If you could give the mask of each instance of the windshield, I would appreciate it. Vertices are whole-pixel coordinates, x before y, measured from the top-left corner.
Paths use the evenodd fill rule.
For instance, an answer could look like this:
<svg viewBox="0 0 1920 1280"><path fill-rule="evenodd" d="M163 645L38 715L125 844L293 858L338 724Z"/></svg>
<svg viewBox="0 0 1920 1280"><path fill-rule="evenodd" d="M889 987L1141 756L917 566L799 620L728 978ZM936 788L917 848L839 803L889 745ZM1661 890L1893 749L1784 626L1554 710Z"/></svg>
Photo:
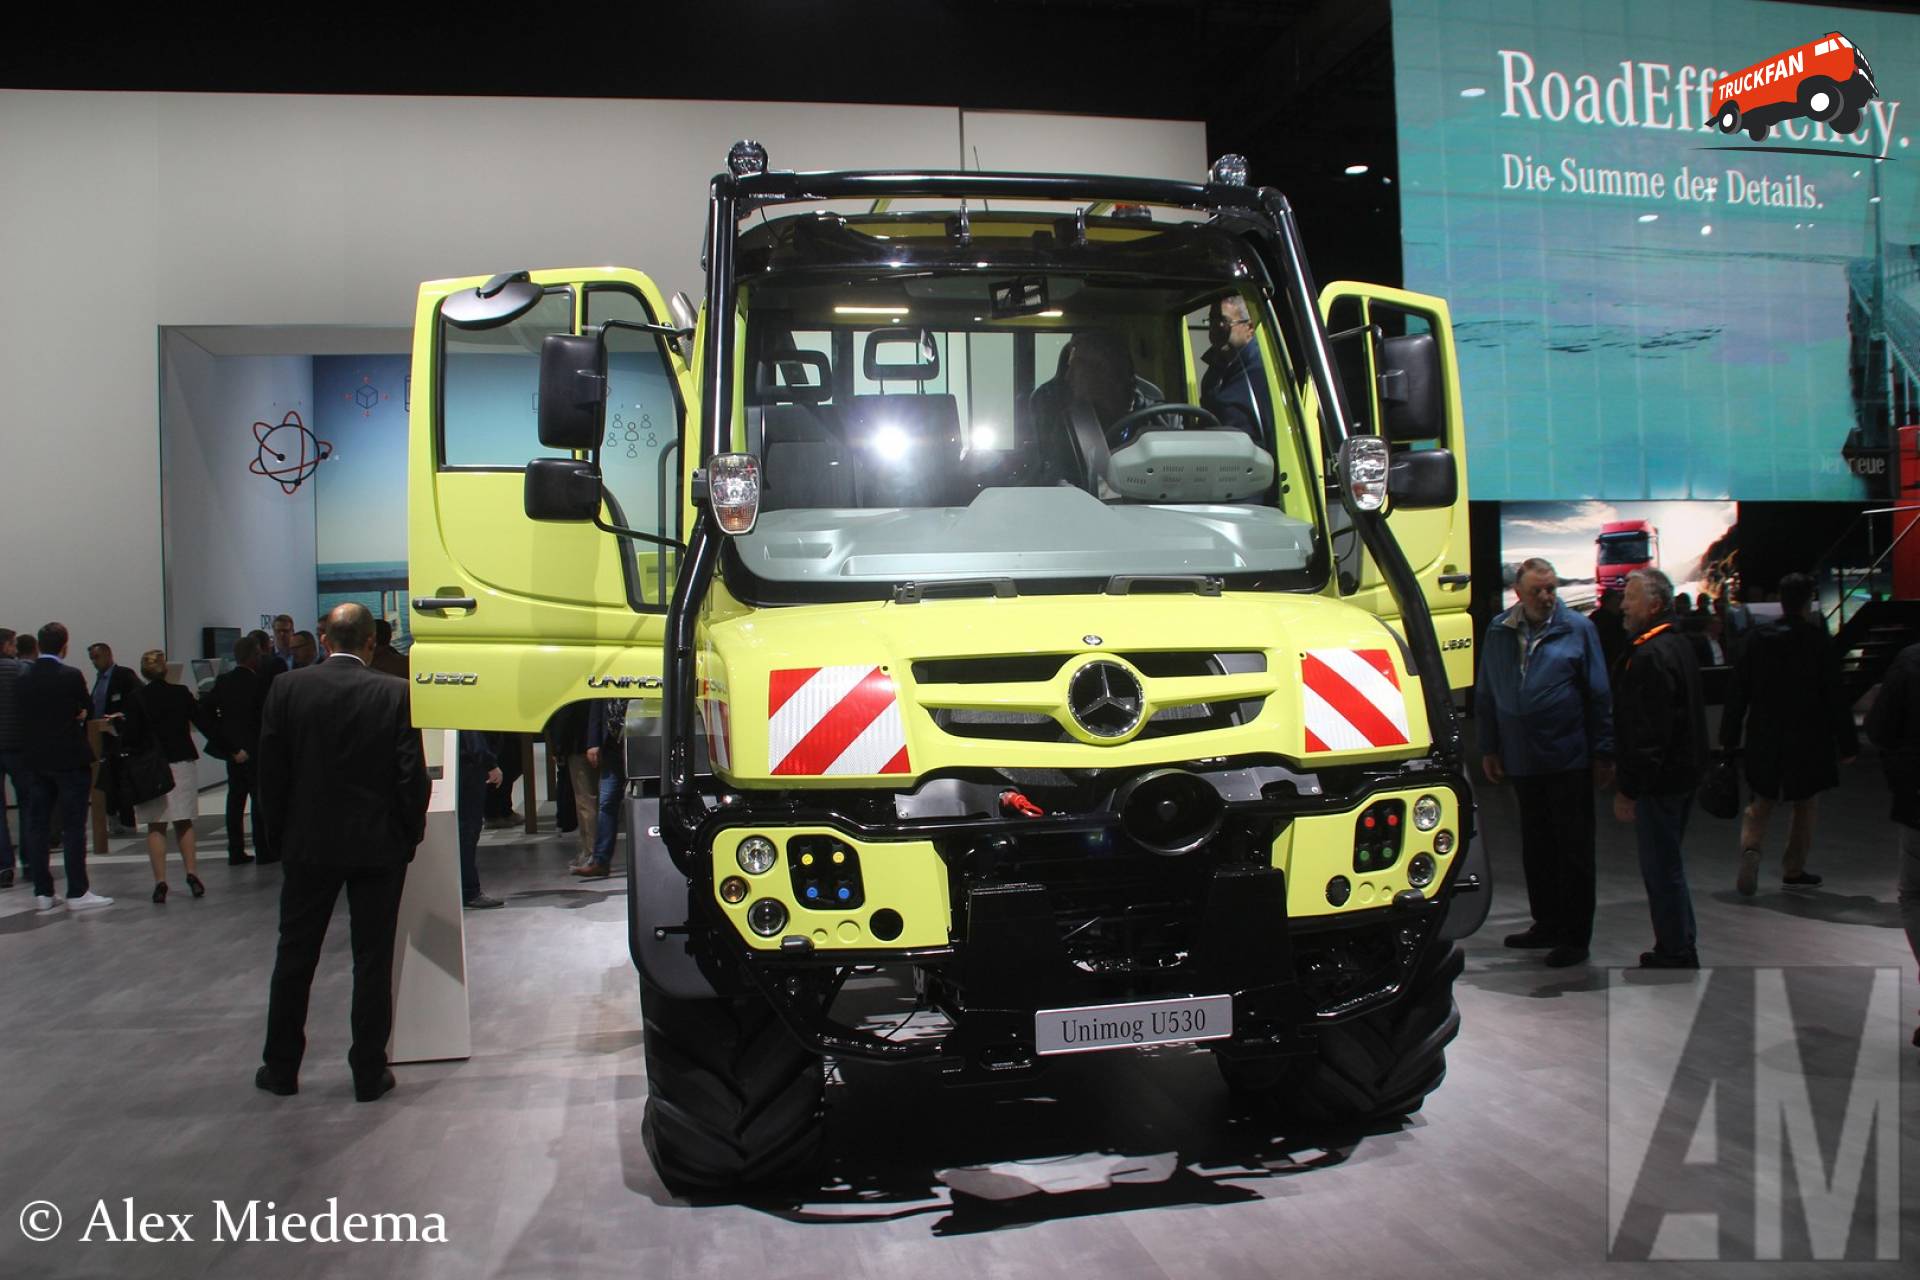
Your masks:
<svg viewBox="0 0 1920 1280"><path fill-rule="evenodd" d="M1246 584L1308 588L1319 542L1296 409L1272 371L1283 357L1261 297L1216 282L1117 272L1012 271L971 264L910 271L779 272L743 287L745 446L762 459L763 493L758 525L733 548L745 570L769 584L855 588L960 578L1109 579L1117 575L1252 577Z"/></svg>
<svg viewBox="0 0 1920 1280"><path fill-rule="evenodd" d="M1644 564L1650 560L1650 536L1643 531L1603 536L1599 540L1599 563L1603 565Z"/></svg>

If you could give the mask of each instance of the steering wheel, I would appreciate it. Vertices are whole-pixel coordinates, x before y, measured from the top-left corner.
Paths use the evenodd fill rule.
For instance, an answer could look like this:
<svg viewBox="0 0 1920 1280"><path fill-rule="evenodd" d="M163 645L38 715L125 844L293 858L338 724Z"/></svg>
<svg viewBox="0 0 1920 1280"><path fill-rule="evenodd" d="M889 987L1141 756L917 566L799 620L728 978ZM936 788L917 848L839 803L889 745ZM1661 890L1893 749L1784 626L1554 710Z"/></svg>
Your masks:
<svg viewBox="0 0 1920 1280"><path fill-rule="evenodd" d="M1200 428L1218 428L1223 425L1213 412L1196 404L1168 402L1149 405L1131 411L1121 416L1106 428L1105 435L1109 444L1116 447L1127 443L1139 425L1155 417L1170 416L1194 419Z"/></svg>

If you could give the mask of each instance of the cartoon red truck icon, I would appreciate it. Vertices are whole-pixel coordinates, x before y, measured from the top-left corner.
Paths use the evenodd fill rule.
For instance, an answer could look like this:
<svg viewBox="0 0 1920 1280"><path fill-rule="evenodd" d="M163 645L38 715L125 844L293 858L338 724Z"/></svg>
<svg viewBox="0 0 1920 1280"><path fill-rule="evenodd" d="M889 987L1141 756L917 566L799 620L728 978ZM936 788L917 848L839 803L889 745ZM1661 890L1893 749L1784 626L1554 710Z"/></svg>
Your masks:
<svg viewBox="0 0 1920 1280"><path fill-rule="evenodd" d="M1596 596L1602 596L1611 591L1624 591L1627 576L1637 569L1658 567L1658 531L1651 522L1644 520L1603 522L1596 539Z"/></svg>
<svg viewBox="0 0 1920 1280"><path fill-rule="evenodd" d="M1802 117L1827 125L1836 134L1850 134L1858 129L1866 102L1877 96L1877 86L1868 60L1848 38L1835 31L1815 41L1782 53L1716 81L1713 93L1714 121L1723 133L1731 134L1743 128L1754 141L1764 141L1774 123Z"/></svg>

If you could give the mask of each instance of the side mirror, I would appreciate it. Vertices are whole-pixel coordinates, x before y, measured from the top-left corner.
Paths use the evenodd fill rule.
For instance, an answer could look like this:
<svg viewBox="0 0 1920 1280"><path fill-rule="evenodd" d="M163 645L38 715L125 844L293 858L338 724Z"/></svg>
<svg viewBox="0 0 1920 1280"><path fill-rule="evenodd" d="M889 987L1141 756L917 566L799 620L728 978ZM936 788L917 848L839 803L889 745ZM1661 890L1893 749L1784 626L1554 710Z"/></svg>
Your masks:
<svg viewBox="0 0 1920 1280"><path fill-rule="evenodd" d="M1396 443L1441 439L1445 429L1444 383L1440 373L1438 348L1432 332L1383 338L1377 347L1384 436Z"/></svg>
<svg viewBox="0 0 1920 1280"><path fill-rule="evenodd" d="M1458 470L1453 455L1446 448L1396 450L1391 459L1388 490L1396 509L1434 509L1451 507L1458 501Z"/></svg>
<svg viewBox="0 0 1920 1280"><path fill-rule="evenodd" d="M595 449L600 443L606 412L608 356L603 337L599 334L583 335L556 334L547 336L542 343L539 379L538 436L542 446L581 451Z"/></svg>
<svg viewBox="0 0 1920 1280"><path fill-rule="evenodd" d="M541 521L591 522L599 516L602 500L602 482L593 463L571 458L539 458L529 462L525 471L523 494L524 511L529 519Z"/></svg>

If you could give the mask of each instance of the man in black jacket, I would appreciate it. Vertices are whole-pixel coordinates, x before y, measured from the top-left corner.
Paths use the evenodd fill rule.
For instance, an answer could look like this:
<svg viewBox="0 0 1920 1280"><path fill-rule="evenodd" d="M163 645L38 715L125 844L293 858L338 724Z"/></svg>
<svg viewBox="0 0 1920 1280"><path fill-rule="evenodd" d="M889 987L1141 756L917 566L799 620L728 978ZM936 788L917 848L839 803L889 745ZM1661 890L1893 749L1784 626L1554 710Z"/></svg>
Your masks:
<svg viewBox="0 0 1920 1280"><path fill-rule="evenodd" d="M1617 791L1614 803L1615 818L1634 825L1655 936L1654 949L1639 956L1642 968L1698 968L1695 919L1680 849L1693 796L1705 769L1707 737L1698 665L1692 646L1674 625L1672 581L1658 569L1641 569L1629 575L1623 605L1627 628L1633 639L1613 680Z"/></svg>
<svg viewBox="0 0 1920 1280"><path fill-rule="evenodd" d="M82 673L63 663L69 641L67 627L52 621L38 630L39 655L19 681L15 696L22 743L20 762L30 781L22 844L38 910L86 909L111 905L112 899L92 892L86 864L92 757L85 726L93 705ZM64 902L54 895L49 862L52 825L57 819L62 832L67 892Z"/></svg>
<svg viewBox="0 0 1920 1280"><path fill-rule="evenodd" d="M234 667L220 675L202 703L220 729L220 742L208 744L224 752L228 784L225 814L230 865L239 865L256 861L245 848L245 820L251 799L253 845L260 862L277 861L266 839L257 796L257 761L265 683L257 668L262 658L257 641L250 634L236 639L233 648Z"/></svg>
<svg viewBox="0 0 1920 1280"><path fill-rule="evenodd" d="M395 1085L385 1057L392 1021L391 976L398 912L407 868L424 833L430 789L419 734L410 724L407 683L368 669L374 646L373 618L364 605L340 604L327 617L329 660L281 675L271 686L262 718L259 760L260 807L269 834L285 862L278 945L258 1087L282 1095L296 1093L310 988L332 910L343 887L347 893L353 958L352 1043L349 1055L357 1101L374 1101Z"/></svg>
<svg viewBox="0 0 1920 1280"><path fill-rule="evenodd" d="M120 718L130 713L130 704L138 695L140 680L133 670L116 663L111 647L103 642L95 642L87 647L88 657L96 673L91 689L93 718L109 721L107 731L118 735ZM132 829L135 825L131 806L110 814L119 827Z"/></svg>
<svg viewBox="0 0 1920 1280"><path fill-rule="evenodd" d="M1866 723L1867 737L1881 750L1885 774L1891 794L1891 819L1898 825L1901 862L1898 880L1898 897L1901 917L1915 961L1920 962L1920 643L1903 649L1887 672ZM1920 1048L1920 1028L1915 1029L1913 1043Z"/></svg>
<svg viewBox="0 0 1920 1280"><path fill-rule="evenodd" d="M1807 574L1790 573L1778 584L1782 617L1755 630L1743 650L1728 687L1721 725L1721 747L1730 752L1739 748L1745 731L1744 773L1753 796L1741 823L1741 864L1735 887L1745 897L1757 891L1763 841L1771 812L1783 802L1790 806L1791 818L1783 859L1783 886L1815 887L1823 878L1804 870L1812 836L1817 794L1839 785L1838 763L1850 763L1859 751L1852 710L1840 684L1840 656L1823 624L1807 615L1815 584Z"/></svg>

